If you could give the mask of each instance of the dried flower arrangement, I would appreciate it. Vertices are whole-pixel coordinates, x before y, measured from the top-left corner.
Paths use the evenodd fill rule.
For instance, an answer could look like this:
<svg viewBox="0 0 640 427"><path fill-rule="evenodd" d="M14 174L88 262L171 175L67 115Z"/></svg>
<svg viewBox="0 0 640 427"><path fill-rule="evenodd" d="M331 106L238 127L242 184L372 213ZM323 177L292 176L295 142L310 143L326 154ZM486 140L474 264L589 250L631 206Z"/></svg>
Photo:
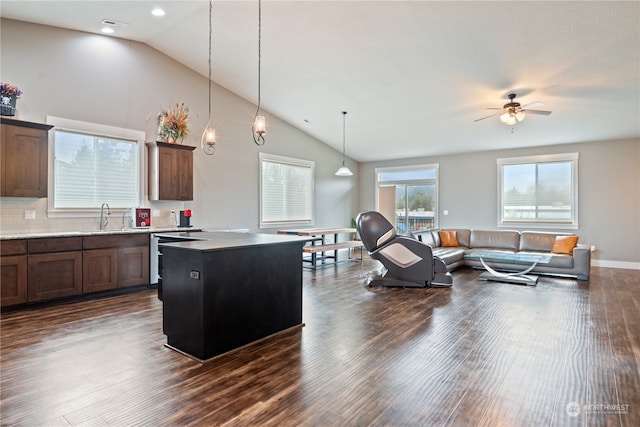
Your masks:
<svg viewBox="0 0 640 427"><path fill-rule="evenodd" d="M18 98L22 95L22 91L16 86L8 83L3 82L1 83L0 84L0 93L4 95L11 96L15 96Z"/></svg>
<svg viewBox="0 0 640 427"><path fill-rule="evenodd" d="M158 115L158 134L161 139L165 141L174 143L182 140L189 135L188 121L189 107L183 103L179 104L177 101L174 109L170 108L161 111Z"/></svg>

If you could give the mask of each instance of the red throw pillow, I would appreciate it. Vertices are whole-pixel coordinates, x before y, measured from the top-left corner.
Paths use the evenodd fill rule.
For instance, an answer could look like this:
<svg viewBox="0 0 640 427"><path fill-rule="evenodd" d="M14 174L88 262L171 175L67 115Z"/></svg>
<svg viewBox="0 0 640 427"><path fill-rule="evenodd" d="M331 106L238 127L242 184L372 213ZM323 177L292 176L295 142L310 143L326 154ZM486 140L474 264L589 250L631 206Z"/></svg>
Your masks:
<svg viewBox="0 0 640 427"><path fill-rule="evenodd" d="M438 232L441 242L441 247L455 247L459 246L457 239L457 235L455 230L439 230Z"/></svg>
<svg viewBox="0 0 640 427"><path fill-rule="evenodd" d="M563 254L567 254L571 255L578 242L578 236L574 235L568 236L556 236L554 244L551 251L552 253Z"/></svg>

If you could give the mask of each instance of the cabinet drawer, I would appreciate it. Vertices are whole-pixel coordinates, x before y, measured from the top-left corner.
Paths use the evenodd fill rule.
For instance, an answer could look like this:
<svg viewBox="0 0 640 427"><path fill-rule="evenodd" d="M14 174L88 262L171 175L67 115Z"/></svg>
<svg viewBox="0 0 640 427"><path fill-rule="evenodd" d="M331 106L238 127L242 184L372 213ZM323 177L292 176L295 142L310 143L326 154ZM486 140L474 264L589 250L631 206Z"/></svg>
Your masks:
<svg viewBox="0 0 640 427"><path fill-rule="evenodd" d="M28 239L28 250L29 254L49 253L58 252L64 252L82 250L82 237L59 237L55 238Z"/></svg>
<svg viewBox="0 0 640 427"><path fill-rule="evenodd" d="M84 249L95 249L119 247L148 246L149 244L149 234L145 233L138 233L134 234L128 234L124 235L120 234L115 235L97 236L85 236L83 240L83 245Z"/></svg>
<svg viewBox="0 0 640 427"><path fill-rule="evenodd" d="M25 239L20 239L18 240L3 240L0 244L0 255L4 256L13 255L19 255L26 254L27 250L27 244Z"/></svg>

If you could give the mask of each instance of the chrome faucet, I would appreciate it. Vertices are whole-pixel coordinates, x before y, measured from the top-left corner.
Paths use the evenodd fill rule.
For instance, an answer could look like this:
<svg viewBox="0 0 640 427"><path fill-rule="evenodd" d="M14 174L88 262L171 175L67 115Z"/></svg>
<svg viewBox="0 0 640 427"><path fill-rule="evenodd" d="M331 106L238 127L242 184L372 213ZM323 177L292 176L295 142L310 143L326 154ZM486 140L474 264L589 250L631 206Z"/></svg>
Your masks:
<svg viewBox="0 0 640 427"><path fill-rule="evenodd" d="M104 231L105 230L108 223L108 219L104 214L104 209L106 205L107 211L106 216L107 214L107 216L111 214L110 209L108 203L104 203L101 205L100 214L100 231Z"/></svg>

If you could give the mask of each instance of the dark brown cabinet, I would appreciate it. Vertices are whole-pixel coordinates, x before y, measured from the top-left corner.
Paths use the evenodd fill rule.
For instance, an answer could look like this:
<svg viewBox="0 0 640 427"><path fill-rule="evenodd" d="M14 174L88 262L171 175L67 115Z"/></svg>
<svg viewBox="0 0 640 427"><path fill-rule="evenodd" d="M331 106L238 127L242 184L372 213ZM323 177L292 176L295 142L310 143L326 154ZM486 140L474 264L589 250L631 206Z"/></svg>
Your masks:
<svg viewBox="0 0 640 427"><path fill-rule="evenodd" d="M26 239L4 241L0 247L0 306L6 306L27 303L27 250Z"/></svg>
<svg viewBox="0 0 640 427"><path fill-rule="evenodd" d="M117 249L103 249L85 250L83 253L83 293L87 293L107 290L117 288Z"/></svg>
<svg viewBox="0 0 640 427"><path fill-rule="evenodd" d="M43 124L28 122L12 119L2 118L0 125L1 160L2 174L0 196L13 197L33 197L42 198L47 197L48 169L48 131L53 126Z"/></svg>
<svg viewBox="0 0 640 427"><path fill-rule="evenodd" d="M193 200L193 150L197 147L168 143L156 142L147 144L149 151L149 196L150 200Z"/></svg>
<svg viewBox="0 0 640 427"><path fill-rule="evenodd" d="M49 300L96 292L149 284L150 270L149 244L151 239L148 233L118 234L3 240L0 246L0 265L1 276L0 303L2 307Z"/></svg>
<svg viewBox="0 0 640 427"><path fill-rule="evenodd" d="M149 234L142 234L95 236L85 236L83 244L84 251L83 260L83 292L86 293L140 285L149 283Z"/></svg>
<svg viewBox="0 0 640 427"><path fill-rule="evenodd" d="M28 239L28 302L42 301L57 298L82 294L82 237L64 237L61 238Z"/></svg>

